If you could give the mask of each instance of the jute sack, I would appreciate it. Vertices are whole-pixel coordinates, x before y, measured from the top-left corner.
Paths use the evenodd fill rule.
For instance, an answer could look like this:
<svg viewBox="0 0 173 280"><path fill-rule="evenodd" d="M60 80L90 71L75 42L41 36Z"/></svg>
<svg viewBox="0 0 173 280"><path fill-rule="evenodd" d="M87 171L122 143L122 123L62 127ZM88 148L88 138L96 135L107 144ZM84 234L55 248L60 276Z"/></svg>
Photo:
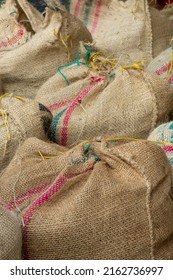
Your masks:
<svg viewBox="0 0 173 280"><path fill-rule="evenodd" d="M45 18L41 29L26 43L20 47L5 54L0 60L0 74L3 82L4 92L9 91L27 97L34 98L38 89L45 81L56 73L58 67L67 63L71 60L75 60L76 55L79 50L79 42L82 41L91 42L92 40L90 33L80 20L71 15L67 12L62 10L53 10L47 7Z"/></svg>
<svg viewBox="0 0 173 280"><path fill-rule="evenodd" d="M21 259L22 247L22 235L20 223L17 219L16 215L12 213L0 205L0 260L19 260Z"/></svg>
<svg viewBox="0 0 173 280"><path fill-rule="evenodd" d="M97 46L97 47L103 51L113 53L117 59L128 54L132 61L146 58L149 62L152 57L156 57L162 51L168 47L170 38L173 36L173 23L170 22L167 17L158 10L152 7L149 7L147 0L130 0L126 1L114 0L104 0L100 1L96 0L90 1L82 1L75 0L71 1L64 1L65 6L70 12L83 21L90 31ZM55 5L64 2L59 0L52 0L54 1L47 0L46 2L49 4Z"/></svg>
<svg viewBox="0 0 173 280"><path fill-rule="evenodd" d="M151 259L173 259L173 225L172 221L173 211L173 202L170 195L171 185L171 169L164 153L161 148L154 144L146 142L135 142L116 144L110 144L106 141L97 142L93 141L80 144L71 150L66 151L60 146L32 138L27 140L17 153L0 180L1 196L5 201L5 206L11 211L17 207L23 227L23 258L28 259ZM20 172L17 160L19 160L21 167ZM43 158L38 154L39 150Z"/></svg>
<svg viewBox="0 0 173 280"><path fill-rule="evenodd" d="M173 166L173 121L170 122L166 123L165 123L159 126L153 131L151 133L148 138L150 141L154 141L159 145L160 145L165 152L168 159L171 165Z"/></svg>
<svg viewBox="0 0 173 280"><path fill-rule="evenodd" d="M173 20L173 3L168 5L162 10L162 12L165 16L169 18L169 20Z"/></svg>
<svg viewBox="0 0 173 280"><path fill-rule="evenodd" d="M52 116L49 110L42 105L35 101L27 99L22 99L18 96L5 95L0 97L0 172L7 166L14 155L19 145L21 145L24 140L30 137L34 136L40 139L46 140L48 131L50 127Z"/></svg>
<svg viewBox="0 0 173 280"><path fill-rule="evenodd" d="M58 74L46 82L39 91L36 100L41 102L50 109L54 117L51 127L51 140L65 146L70 146L74 145L80 141L96 137L110 135L115 135L118 137L129 137L146 138L153 129L160 124L169 120L169 114L173 107L173 88L165 81L153 74L145 71L132 69L125 69L119 68L114 71L111 76L107 74L100 76L91 70L88 74L86 78L82 78L78 79L85 71L84 65L80 66L73 65L62 70L63 74L70 82L73 81L68 87L62 75ZM77 81L75 83L75 72ZM60 83L60 89L58 86Z"/></svg>
<svg viewBox="0 0 173 280"><path fill-rule="evenodd" d="M173 47L170 47L164 51L158 56L153 60L150 63L147 67L146 70L152 72L156 73L158 75L166 80L171 84L173 84Z"/></svg>
<svg viewBox="0 0 173 280"><path fill-rule="evenodd" d="M32 34L39 30L43 20L43 16L26 0L6 0L5 4L1 6L0 11L0 56L2 56L5 52L13 49L18 47L23 44L31 38Z"/></svg>

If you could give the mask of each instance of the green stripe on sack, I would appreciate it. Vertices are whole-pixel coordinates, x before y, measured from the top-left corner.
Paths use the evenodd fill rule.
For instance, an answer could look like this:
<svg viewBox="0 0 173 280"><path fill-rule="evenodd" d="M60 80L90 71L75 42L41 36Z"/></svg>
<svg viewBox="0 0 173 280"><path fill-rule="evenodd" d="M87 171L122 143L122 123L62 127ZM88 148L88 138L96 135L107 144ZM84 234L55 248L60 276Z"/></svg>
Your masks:
<svg viewBox="0 0 173 280"><path fill-rule="evenodd" d="M88 23L89 15L91 8L93 0L88 0L86 3L86 9L85 10L83 19L86 26Z"/></svg>
<svg viewBox="0 0 173 280"><path fill-rule="evenodd" d="M51 135L50 137L51 141L56 142L56 130L57 126L63 115L68 108L67 106L66 108L59 113L55 117L53 120L51 127Z"/></svg>

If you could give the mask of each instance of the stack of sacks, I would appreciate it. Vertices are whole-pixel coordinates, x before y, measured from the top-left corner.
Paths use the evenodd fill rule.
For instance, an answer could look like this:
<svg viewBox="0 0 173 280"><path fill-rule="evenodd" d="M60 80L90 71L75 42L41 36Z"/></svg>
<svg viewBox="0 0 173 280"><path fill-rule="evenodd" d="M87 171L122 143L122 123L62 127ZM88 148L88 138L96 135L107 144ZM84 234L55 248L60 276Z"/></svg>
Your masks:
<svg viewBox="0 0 173 280"><path fill-rule="evenodd" d="M162 146L163 150L165 151L171 165L173 165L173 122L167 122L169 123L165 123L156 128L150 135L148 138L148 140L154 141L158 143L158 144Z"/></svg>
<svg viewBox="0 0 173 280"><path fill-rule="evenodd" d="M63 3L70 12L82 20L91 32L98 48L106 52L113 53L117 59L123 55L129 55L132 61L145 58L149 60L153 57L156 57L162 51L168 47L170 38L173 36L173 22L169 21L160 11L152 7L149 7L147 0L130 0L126 1L114 0L103 0L83 1L75 0L71 1L51 0L44 1L50 5L55 6L60 3Z"/></svg>
<svg viewBox="0 0 173 280"><path fill-rule="evenodd" d="M32 34L38 31L41 25L43 20L43 16L30 4L26 1L22 0L6 0L5 4L1 4L0 15L0 56L2 57L5 52L16 48L24 44L31 38Z"/></svg>
<svg viewBox="0 0 173 280"><path fill-rule="evenodd" d="M165 81L153 74L146 71L138 70L142 65L134 64L117 68L110 73L108 70L104 71L99 71L100 75L92 69L87 67L86 63L78 60L70 66L62 68L60 73L56 74L43 85L37 93L36 100L47 106L52 113L54 117L51 128L51 140L65 146L71 146L83 140L90 139L101 136L115 135L118 137L128 137L147 138L150 132L161 123L169 120L169 115L173 107L173 88ZM95 60L90 64L98 65ZM95 54L91 54L89 60Z"/></svg>
<svg viewBox="0 0 173 280"><path fill-rule="evenodd" d="M0 74L3 84L4 92L13 92L18 95L21 95L25 97L29 97L33 99L39 87L49 78L57 72L57 67L65 64L74 59L79 49L79 42L82 41L91 42L92 38L89 32L80 20L76 18L72 15L65 11L59 10L53 10L47 7L45 18L41 16L42 22L37 27L36 33L28 42L16 49L5 53L0 59ZM23 8L27 15L28 10L25 11L27 1L23 0L16 0ZM29 19L31 23L35 17L31 9Z"/></svg>
<svg viewBox="0 0 173 280"><path fill-rule="evenodd" d="M173 84L173 47L170 47L164 51L158 56L150 62L151 63L147 66L146 70L154 73L158 75L166 80L171 84Z"/></svg>
<svg viewBox="0 0 173 280"><path fill-rule="evenodd" d="M18 146L22 144L24 140L30 137L36 137L43 140L47 140L47 133L49 129L52 120L52 116L49 110L44 106L33 100L25 99L14 95L6 94L0 97L0 172L7 166L14 155Z"/></svg>
<svg viewBox="0 0 173 280"><path fill-rule="evenodd" d="M34 138L29 138L21 147L0 179L1 191L0 195L5 203L5 207L12 211L18 208L23 231L23 258L28 259L161 259L173 259L173 241L171 237L173 233L173 201L170 195L171 185L171 169L163 150L153 143L145 142L116 143L110 139L82 143L70 150L54 144L44 142ZM15 202L14 199L14 188L15 190Z"/></svg>
<svg viewBox="0 0 173 280"><path fill-rule="evenodd" d="M21 259L22 247L22 236L20 223L17 218L16 214L6 209L0 204L0 260L19 260Z"/></svg>

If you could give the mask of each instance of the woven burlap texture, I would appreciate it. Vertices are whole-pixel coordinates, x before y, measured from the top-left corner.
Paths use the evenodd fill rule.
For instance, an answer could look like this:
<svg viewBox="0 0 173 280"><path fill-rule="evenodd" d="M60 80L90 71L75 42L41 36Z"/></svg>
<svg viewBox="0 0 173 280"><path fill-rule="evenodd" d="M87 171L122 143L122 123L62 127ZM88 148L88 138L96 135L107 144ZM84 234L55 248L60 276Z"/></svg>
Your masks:
<svg viewBox="0 0 173 280"><path fill-rule="evenodd" d="M161 79L154 74L150 72L131 69L126 70L119 68L114 71L114 77L110 78L106 75L99 76L91 71L86 78L79 78L85 71L85 66L72 66L62 69L63 74L68 78L71 83L68 87L63 77L59 74L53 77L45 83L38 93L37 100L45 105L51 110L54 117L51 128L51 140L55 141L59 144L66 146L70 146L74 145L80 141L96 137L114 135L118 137L129 137L146 138L153 129L158 125L169 120L169 114L173 107L173 88L165 81Z"/></svg>
<svg viewBox="0 0 173 280"><path fill-rule="evenodd" d="M79 42L82 41L91 42L92 38L89 32L80 20L71 15L67 11L58 10L58 11L47 8L45 18L39 31L26 43L20 47L5 54L0 59L1 68L0 73L2 79L4 92L12 92L27 97L34 98L38 89L45 81L56 73L59 66L67 63L71 60L75 60L76 54L79 50Z"/></svg>
<svg viewBox="0 0 173 280"><path fill-rule="evenodd" d="M11 213L0 205L0 260L19 260L21 259L22 245L22 235L20 222L17 219L16 215Z"/></svg>
<svg viewBox="0 0 173 280"><path fill-rule="evenodd" d="M173 48L171 47L167 49L160 54L154 59L153 59L147 67L146 70L151 72L155 73L166 80L170 83L173 84Z"/></svg>
<svg viewBox="0 0 173 280"><path fill-rule="evenodd" d="M23 225L23 256L27 259L158 259L173 259L173 241L171 237L173 233L173 225L172 221L173 211L173 202L170 195L171 187L171 169L163 150L153 143L145 142L137 142L123 143L119 145L112 144L108 145L106 141L82 143L68 151L63 147L32 138L24 143L0 179L1 195L7 208L11 210L17 208L20 213L20 218ZM21 169L19 170L18 160L20 161ZM42 153L43 158L39 155L38 151Z"/></svg>
<svg viewBox="0 0 173 280"><path fill-rule="evenodd" d="M21 100L13 96L4 96L0 102L0 145L0 172L7 166L14 155L17 149L24 141L26 139L30 137L36 137L40 139L46 140L48 131L50 127L52 116L50 112L41 104L35 101L27 99Z"/></svg>
<svg viewBox="0 0 173 280"><path fill-rule="evenodd" d="M70 12L82 20L86 25L90 31L96 44L100 50L114 54L117 59L125 57L125 55L129 55L132 61L136 60L145 59L151 60L151 58L156 56L169 46L169 41L173 35L173 25L165 15L158 10L152 7L149 7L147 0L130 0L126 1L112 0L105 0L99 1L95 0L91 1L82 1L74 0L69 2L65 1L64 4ZM52 0L54 1L47 0L46 2L50 5L55 6L64 1L58 0Z"/></svg>
<svg viewBox="0 0 173 280"><path fill-rule="evenodd" d="M6 0L5 4L1 6L0 11L0 56L3 56L5 52L13 49L17 48L25 43L31 38L32 34L39 30L43 20L43 16L26 0Z"/></svg>

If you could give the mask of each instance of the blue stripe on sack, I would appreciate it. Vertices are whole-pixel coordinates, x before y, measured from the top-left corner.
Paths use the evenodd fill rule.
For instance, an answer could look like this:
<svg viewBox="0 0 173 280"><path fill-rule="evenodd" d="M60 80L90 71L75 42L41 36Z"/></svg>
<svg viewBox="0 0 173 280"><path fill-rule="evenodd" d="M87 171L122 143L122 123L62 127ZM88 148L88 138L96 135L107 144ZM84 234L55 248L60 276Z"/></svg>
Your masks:
<svg viewBox="0 0 173 280"><path fill-rule="evenodd" d="M55 116L52 122L51 129L51 134L50 139L51 141L56 142L56 130L57 126L63 115L68 108L67 106L66 108L59 113L58 112L57 116Z"/></svg>

